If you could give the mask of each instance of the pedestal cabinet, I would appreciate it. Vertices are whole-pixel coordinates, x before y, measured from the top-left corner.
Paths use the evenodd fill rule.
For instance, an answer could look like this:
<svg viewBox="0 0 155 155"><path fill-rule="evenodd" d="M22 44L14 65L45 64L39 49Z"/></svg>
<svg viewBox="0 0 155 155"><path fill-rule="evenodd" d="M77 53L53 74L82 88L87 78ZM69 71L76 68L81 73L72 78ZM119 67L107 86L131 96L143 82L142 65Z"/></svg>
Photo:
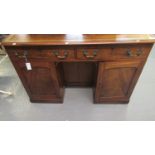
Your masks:
<svg viewBox="0 0 155 155"><path fill-rule="evenodd" d="M147 59L155 40L154 35L81 35L81 39L75 35L11 35L4 40L2 44L5 48L30 98L31 102L52 103L61 103L63 102L65 87L92 87L94 94L94 103L126 103L128 102Z"/></svg>

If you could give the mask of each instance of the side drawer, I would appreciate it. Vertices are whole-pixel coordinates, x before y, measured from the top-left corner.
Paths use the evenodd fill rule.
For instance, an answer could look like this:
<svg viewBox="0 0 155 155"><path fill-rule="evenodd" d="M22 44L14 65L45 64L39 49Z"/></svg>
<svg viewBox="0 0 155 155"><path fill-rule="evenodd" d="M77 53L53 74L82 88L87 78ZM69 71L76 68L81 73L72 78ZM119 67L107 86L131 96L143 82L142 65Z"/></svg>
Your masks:
<svg viewBox="0 0 155 155"><path fill-rule="evenodd" d="M75 57L75 52L73 48L66 47L62 48L56 47L18 47L14 48L8 48L7 51L10 57L15 60L19 60L27 58L27 59L31 58L29 59L49 59L53 61L58 61L74 59Z"/></svg>
<svg viewBox="0 0 155 155"><path fill-rule="evenodd" d="M130 44L126 45L117 45L113 46L113 51L112 49L111 55L110 57L115 60L116 58L116 60L119 59L143 59L147 58L147 57L149 54L151 50L152 46L152 44Z"/></svg>
<svg viewBox="0 0 155 155"><path fill-rule="evenodd" d="M77 58L81 60L91 60L102 61L113 60L128 59L126 60L135 59L143 59L147 58L148 54L149 54L153 44L126 44L122 45L122 44L120 45L103 45L85 46L77 48Z"/></svg>

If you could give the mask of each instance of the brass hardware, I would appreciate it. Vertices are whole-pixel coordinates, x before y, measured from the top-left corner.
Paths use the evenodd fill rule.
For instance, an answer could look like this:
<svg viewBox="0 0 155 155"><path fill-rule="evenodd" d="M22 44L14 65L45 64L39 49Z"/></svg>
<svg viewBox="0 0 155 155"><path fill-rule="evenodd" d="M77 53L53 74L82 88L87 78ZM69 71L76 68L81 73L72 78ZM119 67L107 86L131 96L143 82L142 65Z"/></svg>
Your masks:
<svg viewBox="0 0 155 155"><path fill-rule="evenodd" d="M18 55L18 53L15 53L15 55L19 58L25 58L25 56L23 55Z"/></svg>
<svg viewBox="0 0 155 155"><path fill-rule="evenodd" d="M65 51L63 56L59 55L59 51L55 51L53 52L55 56L59 59L63 59L67 58L68 54L67 51Z"/></svg>
<svg viewBox="0 0 155 155"><path fill-rule="evenodd" d="M143 54L142 48L141 50L140 47L137 51L137 56L139 56Z"/></svg>
<svg viewBox="0 0 155 155"><path fill-rule="evenodd" d="M27 59L28 52L26 51L25 50L23 55L19 55L18 52L15 52L15 56L17 56L19 58L24 58L26 62L28 62Z"/></svg>
<svg viewBox="0 0 155 155"><path fill-rule="evenodd" d="M136 52L137 53L132 53L132 52L129 48L127 51L127 55L130 57L134 57L141 56L143 53L142 49L139 48Z"/></svg>
<svg viewBox="0 0 155 155"><path fill-rule="evenodd" d="M15 56L17 56L19 58L23 58L27 57L28 54L27 51L26 52L25 50L23 55L19 55L18 52L15 52Z"/></svg>
<svg viewBox="0 0 155 155"><path fill-rule="evenodd" d="M88 51L84 50L83 53L84 56L89 59L92 59L97 56L97 50L95 50L93 51L93 55L88 55Z"/></svg>

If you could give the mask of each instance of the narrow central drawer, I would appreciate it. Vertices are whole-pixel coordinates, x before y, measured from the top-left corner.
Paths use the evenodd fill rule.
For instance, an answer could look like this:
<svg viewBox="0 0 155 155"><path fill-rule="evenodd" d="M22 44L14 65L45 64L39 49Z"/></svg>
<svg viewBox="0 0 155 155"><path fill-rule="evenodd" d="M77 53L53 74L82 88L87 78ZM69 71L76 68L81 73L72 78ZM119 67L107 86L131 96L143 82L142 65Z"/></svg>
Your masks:
<svg viewBox="0 0 155 155"><path fill-rule="evenodd" d="M105 46L90 46L92 47L88 46L85 46L77 48L77 59L86 60L105 60L109 59L109 55L110 56L112 52L112 48L108 46L109 47Z"/></svg>

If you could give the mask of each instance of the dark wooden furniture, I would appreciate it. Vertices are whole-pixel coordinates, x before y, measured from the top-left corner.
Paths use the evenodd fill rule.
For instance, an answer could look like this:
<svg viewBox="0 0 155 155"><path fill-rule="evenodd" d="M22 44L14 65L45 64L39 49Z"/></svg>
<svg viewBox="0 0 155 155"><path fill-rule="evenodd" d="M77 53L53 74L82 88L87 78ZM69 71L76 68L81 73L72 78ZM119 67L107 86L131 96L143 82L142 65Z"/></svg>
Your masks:
<svg viewBox="0 0 155 155"><path fill-rule="evenodd" d="M30 34L32 35L9 35L2 43L6 50L22 82L32 102L40 102L59 103L63 102L64 92L65 87L92 87L94 94L94 103L107 103L111 102L116 103L120 102L125 103L129 102L130 96L140 75L155 40L155 35L138 35L112 34L108 35L100 34L70 35L64 34L42 35ZM32 70L28 70L24 64L28 62L31 64Z"/></svg>

